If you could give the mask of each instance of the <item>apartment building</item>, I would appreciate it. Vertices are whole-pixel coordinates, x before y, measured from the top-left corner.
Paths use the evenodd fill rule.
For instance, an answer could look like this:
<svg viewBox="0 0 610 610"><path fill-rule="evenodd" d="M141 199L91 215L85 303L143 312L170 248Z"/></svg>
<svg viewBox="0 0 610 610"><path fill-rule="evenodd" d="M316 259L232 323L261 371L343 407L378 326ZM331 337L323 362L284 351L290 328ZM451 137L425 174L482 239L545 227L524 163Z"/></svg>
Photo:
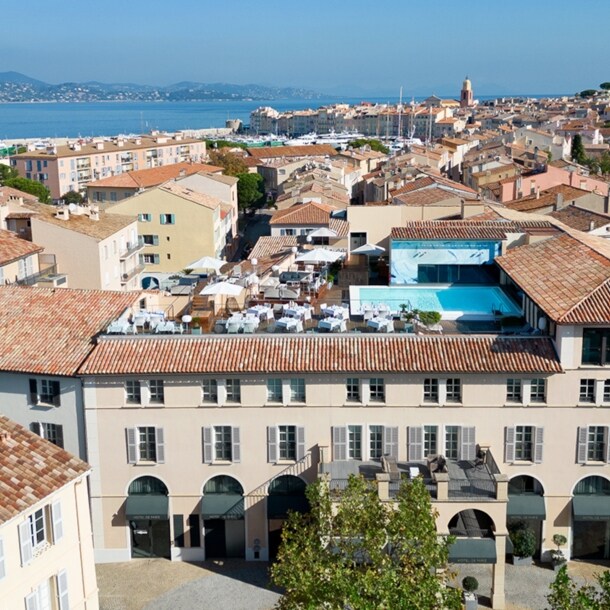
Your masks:
<svg viewBox="0 0 610 610"><path fill-rule="evenodd" d="M0 286L6 284L19 281L24 281L37 275L39 270L39 261L38 256L45 249L40 246L17 236L12 232L0 229Z"/></svg>
<svg viewBox="0 0 610 610"><path fill-rule="evenodd" d="M59 610L97 610L99 606L94 562L87 488L87 478L90 472L88 465L51 443L0 415L0 491L2 498L0 510L0 602L5 609L41 610L51 608Z"/></svg>
<svg viewBox="0 0 610 610"><path fill-rule="evenodd" d="M132 171L178 163L204 161L206 156L205 142L192 138L187 138L179 133L172 135L159 133L129 138L120 136L109 139L92 139L72 141L60 146L53 144L42 150L33 147L29 150L11 157L11 165L24 177L41 182L49 189L52 198L58 200L67 192L74 191L85 194L89 182Z"/></svg>

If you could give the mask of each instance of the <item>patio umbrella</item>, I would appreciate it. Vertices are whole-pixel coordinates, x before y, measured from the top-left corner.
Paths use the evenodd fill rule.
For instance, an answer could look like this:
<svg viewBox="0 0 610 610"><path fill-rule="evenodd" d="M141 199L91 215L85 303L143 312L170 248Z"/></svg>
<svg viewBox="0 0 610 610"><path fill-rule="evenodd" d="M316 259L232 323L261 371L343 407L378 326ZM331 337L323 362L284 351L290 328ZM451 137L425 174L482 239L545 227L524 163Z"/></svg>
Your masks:
<svg viewBox="0 0 610 610"><path fill-rule="evenodd" d="M296 258L295 262L300 262L308 264L314 264L334 262L344 255L343 253L320 248L317 249L309 250L302 253Z"/></svg>
<svg viewBox="0 0 610 610"><path fill-rule="evenodd" d="M337 237L337 233L333 230L326 227L322 227L315 230L308 234L308 237Z"/></svg>
<svg viewBox="0 0 610 610"><path fill-rule="evenodd" d="M362 254L368 256L379 256L385 252L385 248L372 244L367 243L351 251L352 254Z"/></svg>
<svg viewBox="0 0 610 610"><path fill-rule="evenodd" d="M228 282L223 281L207 285L200 293L200 295L217 295L236 296L240 294L244 288L240 285Z"/></svg>
<svg viewBox="0 0 610 610"><path fill-rule="evenodd" d="M197 269L211 269L218 272L227 262L213 257L208 256L204 256L188 264L186 268Z"/></svg>

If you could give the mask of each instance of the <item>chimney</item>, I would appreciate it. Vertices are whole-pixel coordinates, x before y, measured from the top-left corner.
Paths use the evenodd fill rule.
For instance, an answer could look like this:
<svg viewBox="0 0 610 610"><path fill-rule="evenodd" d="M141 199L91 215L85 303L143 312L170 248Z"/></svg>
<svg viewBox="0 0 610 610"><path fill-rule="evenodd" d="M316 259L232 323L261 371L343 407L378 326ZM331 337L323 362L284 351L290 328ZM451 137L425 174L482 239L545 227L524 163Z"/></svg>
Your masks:
<svg viewBox="0 0 610 610"><path fill-rule="evenodd" d="M100 141L96 143L96 149L99 150L104 150L104 142L102 141Z"/></svg>
<svg viewBox="0 0 610 610"><path fill-rule="evenodd" d="M540 186L536 187L536 199L539 199L540 195L540 187L538 187Z"/></svg>
<svg viewBox="0 0 610 610"><path fill-rule="evenodd" d="M563 194L561 193L557 193L556 198L556 209L561 209L563 202Z"/></svg>
<svg viewBox="0 0 610 610"><path fill-rule="evenodd" d="M589 226L589 232L595 230L595 222L592 220L591 219Z"/></svg>
<svg viewBox="0 0 610 610"><path fill-rule="evenodd" d="M179 170L179 177L182 178L186 176L186 170L183 168Z"/></svg>

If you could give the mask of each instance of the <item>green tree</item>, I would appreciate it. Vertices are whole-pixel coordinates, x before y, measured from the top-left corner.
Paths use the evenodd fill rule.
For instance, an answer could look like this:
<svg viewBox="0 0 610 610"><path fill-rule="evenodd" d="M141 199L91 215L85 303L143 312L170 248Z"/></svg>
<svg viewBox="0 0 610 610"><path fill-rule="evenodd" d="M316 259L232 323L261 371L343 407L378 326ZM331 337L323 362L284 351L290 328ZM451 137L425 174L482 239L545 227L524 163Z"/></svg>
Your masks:
<svg viewBox="0 0 610 610"><path fill-rule="evenodd" d="M61 198L66 204L74 203L79 204L83 203L83 197L80 193L71 190L64 194Z"/></svg>
<svg viewBox="0 0 610 610"><path fill-rule="evenodd" d="M265 200L263 182L262 176L258 174L245 172L237 175L238 179L237 188L239 208L243 210L260 207L264 204Z"/></svg>
<svg viewBox="0 0 610 610"><path fill-rule="evenodd" d="M0 164L0 183L4 184L5 181L9 179L18 177L18 171L10 166L4 164Z"/></svg>
<svg viewBox="0 0 610 610"><path fill-rule="evenodd" d="M551 592L546 596L550 606L549 610L607 610L610 606L610 571L605 571L596 576L597 585L585 584L579 587L568 574L565 564L559 571L550 588Z"/></svg>
<svg viewBox="0 0 610 610"><path fill-rule="evenodd" d="M208 155L210 163L223 168L226 175L233 176L237 176L238 174L247 173L248 169L242 157L230 152L221 149L219 150L213 150L209 151Z"/></svg>
<svg viewBox="0 0 610 610"><path fill-rule="evenodd" d="M583 98L592 97L597 93L597 90L593 89L588 89L581 91L578 95Z"/></svg>
<svg viewBox="0 0 610 610"><path fill-rule="evenodd" d="M359 148L368 145L372 150L386 154L389 152L389 148L384 145L380 140L374 139L359 138L354 140L350 141L348 145L354 148Z"/></svg>
<svg viewBox="0 0 610 610"><path fill-rule="evenodd" d="M209 151L216 149L227 148L237 148L246 149L248 145L242 142L235 142L228 140L218 139L220 140L205 140L206 145L206 149Z"/></svg>
<svg viewBox="0 0 610 610"><path fill-rule="evenodd" d="M44 185L39 182L18 176L3 181L3 184L33 195L38 198L41 203L50 203L50 191Z"/></svg>
<svg viewBox="0 0 610 610"><path fill-rule="evenodd" d="M600 84L600 88L603 90L607 91L610 90L610 82L604 82Z"/></svg>
<svg viewBox="0 0 610 610"><path fill-rule="evenodd" d="M329 610L395 608L424 608L428 610L457 609L461 607L461 595L459 590L447 586L447 576L438 576L437 569L447 566L449 539L438 539L435 527L435 513L432 509L429 495L421 479L403 483L398 493L396 510L380 500L375 484L353 475L334 505L325 484L320 480L308 487L307 494L311 509L307 514L291 513L284 527L277 560L271 569L272 581L285 591L277 607L281 610L315 610L322 608Z"/></svg>
<svg viewBox="0 0 610 610"><path fill-rule="evenodd" d="M571 150L571 157L574 162L581 164L585 163L586 159L586 156L582 139L581 134L577 134L572 137Z"/></svg>

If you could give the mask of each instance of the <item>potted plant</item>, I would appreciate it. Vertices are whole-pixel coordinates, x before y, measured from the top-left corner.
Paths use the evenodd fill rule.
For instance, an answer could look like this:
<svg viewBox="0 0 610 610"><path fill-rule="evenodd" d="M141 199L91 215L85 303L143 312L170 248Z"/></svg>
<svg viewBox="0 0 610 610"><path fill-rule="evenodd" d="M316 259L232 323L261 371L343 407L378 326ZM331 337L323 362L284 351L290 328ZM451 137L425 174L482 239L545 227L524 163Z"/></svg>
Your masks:
<svg viewBox="0 0 610 610"><path fill-rule="evenodd" d="M478 606L478 601L477 596L475 592L478 588L479 584L476 578L472 576L465 576L462 581L462 587L464 591L463 595L464 601L464 606L465 610L477 610Z"/></svg>
<svg viewBox="0 0 610 610"><path fill-rule="evenodd" d="M536 538L532 529L524 522L519 522L510 529L510 538L513 545L513 565L531 565L533 556L536 549Z"/></svg>
<svg viewBox="0 0 610 610"><path fill-rule="evenodd" d="M191 333L197 335L203 334L202 333L201 322L201 318L197 317L193 317L192 322L191 329Z"/></svg>
<svg viewBox="0 0 610 610"><path fill-rule="evenodd" d="M551 551L551 561L555 572L559 571L567 562L567 559L564 554L560 547L567 543L567 538L560 534L555 534L553 537L553 543L557 546L556 550Z"/></svg>

